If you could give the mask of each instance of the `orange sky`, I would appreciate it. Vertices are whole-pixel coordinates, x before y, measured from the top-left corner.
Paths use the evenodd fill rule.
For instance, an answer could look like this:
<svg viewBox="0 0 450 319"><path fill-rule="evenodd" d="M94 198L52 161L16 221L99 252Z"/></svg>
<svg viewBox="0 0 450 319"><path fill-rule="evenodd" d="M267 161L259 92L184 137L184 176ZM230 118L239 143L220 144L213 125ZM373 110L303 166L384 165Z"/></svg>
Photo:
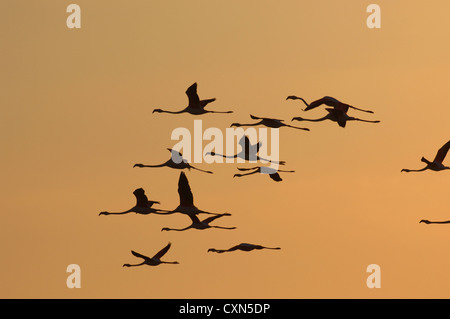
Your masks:
<svg viewBox="0 0 450 319"><path fill-rule="evenodd" d="M183 1L75 1L81 7L82 27L78 31L66 28L66 8L72 1L10 1L0 4L0 47L1 163L0 200L2 204L0 298L450 298L450 257L446 250L450 242L450 226L418 224L420 219L450 220L448 197L450 172L399 173L402 168L422 168L421 156L433 159L439 147L449 140L448 84L450 80L449 1L375 1L381 8L382 28L374 31L366 27L366 8L372 1L259 1ZM161 208L174 209L178 204L178 169L132 169L133 163L159 163L168 159L166 148L177 143L169 138L174 127L192 128L194 119L203 119L203 127L227 128L232 122L250 122L249 114L288 120L295 116L314 118L324 116L323 108L303 113L301 102L284 100L293 93L310 101L328 95L358 107L374 110L374 115L349 110L349 114L372 120L381 120L381 124L349 123L345 129L332 122L303 123L311 132L280 129L280 159L287 161L285 169L296 170L278 184L261 174L233 180L238 164L196 164L201 168L215 171L213 175L186 171L198 208L233 214L215 223L238 228L231 231L216 229L161 232L162 227L184 228L190 222L184 215L160 216L98 216L99 211L124 211L134 205L133 190L142 186L150 198L161 202ZM215 110L234 110L234 114L176 115L150 113L155 107L177 111L187 105L185 89L196 81L200 97L218 99L208 107ZM173 245L164 259L181 264L152 267L122 268L122 264L139 262L129 250L152 256L170 241ZM280 251L237 252L224 254L207 253L208 248L227 248L242 242L281 247ZM81 265L81 289L66 288L66 266L73 263ZM375 263L381 266L381 289L368 289L366 267Z"/></svg>

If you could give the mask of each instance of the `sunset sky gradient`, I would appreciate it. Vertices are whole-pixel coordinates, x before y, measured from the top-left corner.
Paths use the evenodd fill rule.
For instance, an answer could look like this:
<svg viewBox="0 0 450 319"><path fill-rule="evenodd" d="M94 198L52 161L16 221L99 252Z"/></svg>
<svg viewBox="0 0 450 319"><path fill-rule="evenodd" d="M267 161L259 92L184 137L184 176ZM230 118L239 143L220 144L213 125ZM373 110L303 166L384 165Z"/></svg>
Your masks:
<svg viewBox="0 0 450 319"><path fill-rule="evenodd" d="M68 1L4 1L0 6L0 88L1 122L0 235L1 255L0 298L450 298L450 225L419 225L421 219L450 220L449 188L450 171L401 174L401 168L422 168L421 156L432 160L440 147L450 139L449 85L450 81L450 4L449 0L423 1L335 1L269 0L75 1L81 8L81 29L67 29L66 22ZM176 127L193 128L193 119L203 119L203 127L228 128L232 122L251 123L250 114L283 119L290 124L291 117L317 118L327 114L323 107L303 113L301 101L286 101L288 95L299 95L309 102L327 95L360 108L374 110L374 115L350 110L349 115L382 122L378 124L349 122L345 129L330 121L318 123L291 122L311 132L280 128L280 159L288 162L283 169L296 170L277 183L262 175L231 178L243 164L196 164L200 168L214 171L213 175L186 170L196 205L203 210L232 213L213 223L238 229L232 230L211 229L161 233L161 227L183 228L190 223L189 218L180 214L168 216L149 215L97 216L100 211L122 211L134 206L133 190L142 186L150 199L160 201L162 209L174 209L178 204L178 170L133 168L134 163L158 164L167 160L171 154L165 149L177 144L169 138ZM151 113L154 108L178 110L187 106L186 88L197 81L200 98L218 98L207 108L219 111L234 110L234 114L176 115ZM152 267L121 268L123 264L140 261L129 252L133 250L151 257L169 242L173 245L164 258L181 264ZM278 251L233 252L224 254L206 253L209 248L226 249L243 242L283 248ZM381 29L366 28L367 6L373 2L381 6ZM81 266L81 289L66 288L67 265L75 263ZM370 289L366 286L367 266L374 263L381 266L381 289Z"/></svg>

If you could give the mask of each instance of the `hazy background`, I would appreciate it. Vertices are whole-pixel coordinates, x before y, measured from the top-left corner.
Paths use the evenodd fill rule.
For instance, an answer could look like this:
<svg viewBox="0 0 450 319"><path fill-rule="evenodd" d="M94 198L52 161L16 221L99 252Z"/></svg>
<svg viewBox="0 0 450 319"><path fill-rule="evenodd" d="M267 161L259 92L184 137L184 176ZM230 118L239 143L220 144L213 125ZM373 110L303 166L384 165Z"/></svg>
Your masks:
<svg viewBox="0 0 450 319"><path fill-rule="evenodd" d="M381 7L382 29L368 29L366 7L373 1L269 1L263 0L75 1L81 8L81 29L68 29L66 25L68 1L3 1L0 6L0 140L1 150L0 298L450 298L450 226L418 224L420 219L450 220L449 198L450 172L399 173L402 168L422 168L421 156L432 160L440 147L449 140L450 27L448 20L450 1L376 1ZM193 128L193 119L203 119L203 127L227 128L233 122L250 122L249 114L290 120L293 116L322 117L326 112L322 107L304 114L301 102L284 100L293 93L310 101L329 95L356 106L376 111L373 115L352 110L348 114L382 122L378 124L349 122L344 130L334 122L293 123L311 128L311 132L280 129L280 157L295 174L283 174L283 182L277 184L262 174L233 180L237 164L196 164L201 168L215 171L214 175L186 171L199 209L233 213L214 224L239 227L232 231L216 229L161 232L161 227L185 228L191 221L180 214L169 216L98 216L99 211L123 211L135 205L133 190L143 186L150 199L161 201L161 208L172 209L178 205L177 183L180 171L168 169L132 169L133 163L161 163L169 158L170 134L177 127ZM186 88L197 81L200 98L218 98L208 109L235 110L235 114L177 115L150 113L155 107L178 111L187 105ZM129 250L152 256L170 241L173 245L163 259L181 264L152 267L122 268L122 264L140 262ZM261 251L220 254L207 253L207 248L225 249L242 242L283 247L281 251ZM66 288L66 267L73 262L81 266L81 289ZM381 289L368 289L366 267L373 262L381 266Z"/></svg>

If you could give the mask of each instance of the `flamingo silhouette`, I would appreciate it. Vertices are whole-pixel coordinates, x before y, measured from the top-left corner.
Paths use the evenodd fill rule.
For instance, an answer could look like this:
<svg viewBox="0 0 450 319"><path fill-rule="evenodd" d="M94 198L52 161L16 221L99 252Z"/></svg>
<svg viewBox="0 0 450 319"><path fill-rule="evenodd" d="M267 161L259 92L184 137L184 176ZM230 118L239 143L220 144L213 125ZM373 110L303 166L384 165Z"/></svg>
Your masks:
<svg viewBox="0 0 450 319"><path fill-rule="evenodd" d="M291 173L296 171L278 170L277 170L273 168L265 166L256 166L258 167L248 168L238 168L239 171L247 171L252 170L254 171L244 174L236 174L232 177L240 177L255 174L255 173L268 174L271 179L278 182L283 180L282 179L278 172L287 172Z"/></svg>
<svg viewBox="0 0 450 319"><path fill-rule="evenodd" d="M247 126L252 126L263 125L272 128L288 127L302 130L309 131L309 129L307 128L296 127L283 123L283 120L269 118L255 117L257 116L250 115L251 118L255 120L259 120L261 121L251 124L247 124L233 123L232 122L231 127L236 126L236 127Z"/></svg>
<svg viewBox="0 0 450 319"><path fill-rule="evenodd" d="M191 228L202 230L210 228L214 228L225 229L229 230L236 229L236 227L235 227L212 226L208 224L218 218L225 216L229 216L232 214L225 213L224 214L216 215L217 216L212 216L201 221L198 218L195 214L188 214L193 223L189 226L181 229L174 229L166 227L162 228L161 232L162 231L184 231Z"/></svg>
<svg viewBox="0 0 450 319"><path fill-rule="evenodd" d="M208 249L208 252L214 252L219 253L230 252L234 251L239 250L247 252L254 250L268 249L275 250L279 250L282 248L278 247L273 248L269 247L266 247L259 245L250 244L246 243L242 243L240 244L225 250L221 250L213 248Z"/></svg>
<svg viewBox="0 0 450 319"><path fill-rule="evenodd" d="M146 195L144 190L141 188L137 188L133 193L136 198L136 205L128 210L121 212L110 212L104 211L99 213L99 215L120 215L129 213L133 212L139 214L147 215L152 213L157 214L169 214L164 210L156 209L152 208L153 204L159 204L159 201L149 201Z"/></svg>
<svg viewBox="0 0 450 319"><path fill-rule="evenodd" d="M262 144L262 142L252 145L248 137L245 135L240 139L239 144L242 149L238 154L232 155L228 155L220 154L213 152L208 152L204 155L219 156L226 158L240 158L249 161L262 160L264 161L276 163L280 165L284 165L286 161L273 161L263 158L259 157L257 154Z"/></svg>
<svg viewBox="0 0 450 319"><path fill-rule="evenodd" d="M205 107L210 103L215 101L215 98L203 100L200 100L197 91L197 83L193 83L186 91L188 98L189 102L188 106L184 109L180 111L168 111L160 109L154 109L152 113L168 113L172 114L189 113L193 115L199 115L207 113L233 113L233 111L228 111L222 112L205 110Z"/></svg>
<svg viewBox="0 0 450 319"><path fill-rule="evenodd" d="M315 119L307 119L300 117L296 117L292 118L292 121L296 120L299 121L304 121L317 122L326 120L330 120L338 123L339 126L345 128L347 121L358 121L372 123L379 123L380 121L378 120L374 121L361 119L353 117L348 116L347 114L348 106L337 106L339 107L331 108L327 108L325 109L329 112L328 113L327 115L321 118Z"/></svg>
<svg viewBox="0 0 450 319"><path fill-rule="evenodd" d="M443 161L445 158L447 154L450 147L450 140L440 148L437 153L433 161L431 162L429 161L424 157L421 158L421 161L427 164L427 166L421 169L416 170L406 169L402 169L401 172L419 172L427 170L427 169L435 171L438 171L450 169L450 167L446 166L444 166Z"/></svg>
<svg viewBox="0 0 450 319"><path fill-rule="evenodd" d="M143 262L138 264L124 264L123 267L128 267L139 266L143 265L156 266L162 264L180 264L176 261L172 262L161 261L160 258L164 256L170 248L171 247L171 243L169 242L167 246L162 249L155 255L151 258L136 252L135 251L131 251L132 254L137 257L143 259Z"/></svg>
<svg viewBox="0 0 450 319"><path fill-rule="evenodd" d="M198 209L194 204L193 194L190 187L189 182L184 172L181 172L178 183L179 205L172 211L168 211L166 214L180 213L190 215L203 214L207 214L220 216L225 214L223 214L208 212ZM232 214L227 214L230 215Z"/></svg>
<svg viewBox="0 0 450 319"><path fill-rule="evenodd" d="M178 151L168 148L168 149L171 153L171 158L167 161L164 163L156 165L154 165L134 164L133 168L136 167L145 168L152 167L150 168L160 167L164 167L164 166L176 169L185 169L187 168L188 170L192 169L211 174L214 172L199 169L189 164L187 160L183 158L183 154Z"/></svg>
<svg viewBox="0 0 450 319"><path fill-rule="evenodd" d="M450 223L450 221L432 221L426 220L422 220L418 223L433 224L446 224Z"/></svg>
<svg viewBox="0 0 450 319"><path fill-rule="evenodd" d="M328 105L326 106L331 106L334 108L342 109L346 109L350 108L364 112L370 113L374 113L373 111L360 109L355 107L348 104L343 103L332 97L328 96L326 96L322 98L312 102L313 103L308 104L303 98L292 95L286 98L286 100L292 99L293 100L301 100L307 107L303 111L307 111L317 107L323 104Z"/></svg>

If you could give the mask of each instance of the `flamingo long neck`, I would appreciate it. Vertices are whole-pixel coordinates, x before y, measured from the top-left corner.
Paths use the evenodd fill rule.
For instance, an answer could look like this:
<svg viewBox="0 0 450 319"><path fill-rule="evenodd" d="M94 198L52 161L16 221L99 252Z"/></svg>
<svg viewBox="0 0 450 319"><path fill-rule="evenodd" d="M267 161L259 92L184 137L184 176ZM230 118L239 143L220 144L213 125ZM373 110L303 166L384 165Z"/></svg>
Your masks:
<svg viewBox="0 0 450 319"><path fill-rule="evenodd" d="M404 169L403 171L410 172L421 172L426 170L430 168L428 166L421 169L415 170L408 169Z"/></svg>
<svg viewBox="0 0 450 319"><path fill-rule="evenodd" d="M233 113L233 111L205 111L208 113L213 113L226 114Z"/></svg>
<svg viewBox="0 0 450 319"><path fill-rule="evenodd" d="M310 106L303 98L299 97L296 98L300 99L308 108Z"/></svg>
<svg viewBox="0 0 450 319"><path fill-rule="evenodd" d="M186 109L179 111L175 111L161 110L158 112L163 113L176 114L180 114L186 112Z"/></svg>
<svg viewBox="0 0 450 319"><path fill-rule="evenodd" d="M261 124L262 124L263 121L260 121L260 122L249 124L239 124L239 126L257 126Z"/></svg>
<svg viewBox="0 0 450 319"><path fill-rule="evenodd" d="M167 231L184 231L192 227L192 226L192 225L185 228L181 229L178 229L166 228Z"/></svg>
<svg viewBox="0 0 450 319"><path fill-rule="evenodd" d="M167 163L161 163L163 164L149 165L142 165L142 167L162 167L167 165Z"/></svg>
<svg viewBox="0 0 450 319"><path fill-rule="evenodd" d="M299 121L305 121L314 122L318 122L323 121L328 119L330 117L327 115L321 118L315 119L296 118L293 118Z"/></svg>
<svg viewBox="0 0 450 319"><path fill-rule="evenodd" d="M130 267L141 266L145 264L145 260L144 262L137 264L125 264L122 266L126 267Z"/></svg>
<svg viewBox="0 0 450 319"><path fill-rule="evenodd" d="M134 207L126 211L120 212L103 212L99 214L109 215L114 214L112 215L117 215L126 214L132 212L134 212Z"/></svg>
<svg viewBox="0 0 450 319"><path fill-rule="evenodd" d="M161 215L167 215L175 213L173 211L169 211L160 209L152 209L154 210L153 213Z"/></svg>

